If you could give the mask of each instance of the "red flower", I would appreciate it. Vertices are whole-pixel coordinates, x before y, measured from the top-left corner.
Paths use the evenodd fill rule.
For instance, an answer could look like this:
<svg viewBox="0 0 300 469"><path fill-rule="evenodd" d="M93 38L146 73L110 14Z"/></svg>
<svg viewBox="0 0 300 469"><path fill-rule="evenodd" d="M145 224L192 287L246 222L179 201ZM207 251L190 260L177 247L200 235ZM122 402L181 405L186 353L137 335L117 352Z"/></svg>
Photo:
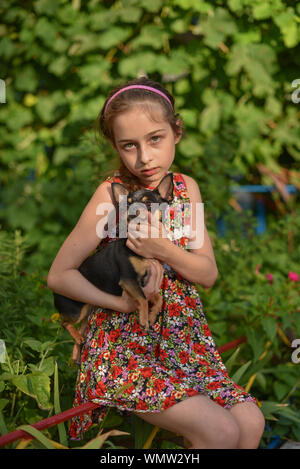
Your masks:
<svg viewBox="0 0 300 469"><path fill-rule="evenodd" d="M179 378L183 378L187 376L187 374L180 369L178 369L177 368L176 373L178 377ZM180 380L178 381L174 381L176 382L180 382ZM171 379L173 379L172 377ZM174 379L176 379L175 377Z"/></svg>
<svg viewBox="0 0 300 469"><path fill-rule="evenodd" d="M154 387L158 393L159 392L160 392L164 389L166 385L164 381L165 380L159 379L155 379L153 385L154 383Z"/></svg>
<svg viewBox="0 0 300 469"><path fill-rule="evenodd" d="M214 399L217 403L223 407L225 407L226 403L225 400L224 400L220 397L218 395L218 397Z"/></svg>
<svg viewBox="0 0 300 469"><path fill-rule="evenodd" d="M146 410L148 409L148 405L144 402L141 399L136 406L136 410Z"/></svg>
<svg viewBox="0 0 300 469"><path fill-rule="evenodd" d="M186 391L188 395L189 397L190 395L190 397L198 394L198 392L196 390L192 389L187 389Z"/></svg>
<svg viewBox="0 0 300 469"><path fill-rule="evenodd" d="M163 406L163 410L165 410L170 407L176 403L175 399L172 395L171 397L167 397L164 402Z"/></svg>
<svg viewBox="0 0 300 469"><path fill-rule="evenodd" d="M113 361L117 354L116 350L112 350L110 353L110 359L113 363Z"/></svg>
<svg viewBox="0 0 300 469"><path fill-rule="evenodd" d="M96 394L101 396L102 394L103 396L106 390L106 385L101 381L100 380L97 384L96 389Z"/></svg>
<svg viewBox="0 0 300 469"><path fill-rule="evenodd" d="M146 378L151 377L153 373L153 369L150 367L146 367L142 369L141 370L141 374Z"/></svg>
<svg viewBox="0 0 300 469"><path fill-rule="evenodd" d="M179 352L179 358L181 362L182 363L184 364L188 362L189 356L189 354L187 352L183 351L181 352Z"/></svg>
<svg viewBox="0 0 300 469"><path fill-rule="evenodd" d="M103 330L100 330L98 337L97 343L99 347L102 347L104 343L104 336L105 334Z"/></svg>
<svg viewBox="0 0 300 469"><path fill-rule="evenodd" d="M193 319L190 317L188 317L187 320L189 326L192 327L193 325Z"/></svg>
<svg viewBox="0 0 300 469"><path fill-rule="evenodd" d="M176 303L171 303L173 304L169 305L169 313L170 317L179 316L180 312L180 306Z"/></svg>
<svg viewBox="0 0 300 469"><path fill-rule="evenodd" d="M109 335L109 340L113 342L116 342L119 337L120 337L121 333L120 329L114 329L116 330L112 330Z"/></svg>
<svg viewBox="0 0 300 469"><path fill-rule="evenodd" d="M194 298L186 297L186 305L191 308L195 308L196 306L196 302Z"/></svg>
<svg viewBox="0 0 300 469"><path fill-rule="evenodd" d="M194 352L200 355L204 355L206 354L206 350L205 345L197 343L196 342L193 346L193 348Z"/></svg>
<svg viewBox="0 0 300 469"><path fill-rule="evenodd" d="M206 373L205 372L206 376L213 376L217 374L217 371L210 368L207 368Z"/></svg>
<svg viewBox="0 0 300 469"><path fill-rule="evenodd" d="M121 374L122 374L122 368L118 367L119 366L114 366L113 369L112 374L112 378L115 379Z"/></svg>
<svg viewBox="0 0 300 469"><path fill-rule="evenodd" d="M157 344L155 347L154 352L155 358L159 358L160 354L160 344Z"/></svg>
<svg viewBox="0 0 300 469"><path fill-rule="evenodd" d="M207 389L214 390L218 389L221 385L220 382L213 382L209 383L207 386L206 385Z"/></svg>
<svg viewBox="0 0 300 469"><path fill-rule="evenodd" d="M130 357L127 368L130 370L133 369L135 369L137 366L138 365L136 361L133 357Z"/></svg>
<svg viewBox="0 0 300 469"><path fill-rule="evenodd" d="M166 359L168 355L165 351L166 350L160 350L160 360L163 361Z"/></svg>
<svg viewBox="0 0 300 469"><path fill-rule="evenodd" d="M165 328L164 330L163 328L162 334L163 338L167 340L169 338L170 334L170 330L169 328Z"/></svg>
<svg viewBox="0 0 300 469"><path fill-rule="evenodd" d="M208 326L209 325L204 324L206 325L203 325L203 332L206 337L207 337L211 336L211 332Z"/></svg>

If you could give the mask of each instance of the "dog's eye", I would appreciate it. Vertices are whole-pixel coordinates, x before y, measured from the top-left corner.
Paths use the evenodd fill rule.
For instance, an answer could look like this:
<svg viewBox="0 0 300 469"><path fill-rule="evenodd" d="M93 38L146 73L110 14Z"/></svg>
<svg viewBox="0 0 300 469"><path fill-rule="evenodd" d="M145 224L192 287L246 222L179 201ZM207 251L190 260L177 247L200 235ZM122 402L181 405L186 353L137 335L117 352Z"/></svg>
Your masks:
<svg viewBox="0 0 300 469"><path fill-rule="evenodd" d="M132 198L130 198L132 197L128 198L128 203L131 204L132 202Z"/></svg>

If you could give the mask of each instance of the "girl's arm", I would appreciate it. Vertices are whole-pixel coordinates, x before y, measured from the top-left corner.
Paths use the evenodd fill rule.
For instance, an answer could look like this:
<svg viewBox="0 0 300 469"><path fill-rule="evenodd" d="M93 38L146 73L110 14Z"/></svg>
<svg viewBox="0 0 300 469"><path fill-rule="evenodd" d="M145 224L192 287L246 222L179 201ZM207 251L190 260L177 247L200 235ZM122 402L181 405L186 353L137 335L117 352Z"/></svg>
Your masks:
<svg viewBox="0 0 300 469"><path fill-rule="evenodd" d="M109 182L103 182L97 189L82 213L75 227L64 242L54 260L48 273L47 282L48 287L55 292L78 301L122 312L128 312L135 311L136 307L132 301L125 293L120 297L112 295L100 290L91 283L77 270L81 263L96 249L102 238L98 236L96 229L97 223L106 215L96 215L97 205L104 202L112 204L112 200L111 187Z"/></svg>
<svg viewBox="0 0 300 469"><path fill-rule="evenodd" d="M213 286L218 276L218 271L212 246L205 224L200 221L196 216L196 204L202 204L202 199L198 185L194 179L186 175L183 175L185 180L192 209L192 227L193 231L198 231L198 236L203 239L202 247L191 248L189 252L177 246L166 238L165 250L162 253L160 259L171 267L183 277L194 283L199 284L205 288L209 288Z"/></svg>
<svg viewBox="0 0 300 469"><path fill-rule="evenodd" d="M188 251L179 247L166 237L147 238L143 237L138 239L128 234L127 246L138 254L148 257L154 257L167 264L171 267L184 278L193 283L199 284L205 288L210 288L215 282L218 275L218 271L214 255L212 246L205 224L201 225L201 220L196 220L196 203L202 203L202 201L198 185L194 179L188 176L184 175L190 200L192 211L192 231L203 230L203 242L201 247L192 248Z"/></svg>

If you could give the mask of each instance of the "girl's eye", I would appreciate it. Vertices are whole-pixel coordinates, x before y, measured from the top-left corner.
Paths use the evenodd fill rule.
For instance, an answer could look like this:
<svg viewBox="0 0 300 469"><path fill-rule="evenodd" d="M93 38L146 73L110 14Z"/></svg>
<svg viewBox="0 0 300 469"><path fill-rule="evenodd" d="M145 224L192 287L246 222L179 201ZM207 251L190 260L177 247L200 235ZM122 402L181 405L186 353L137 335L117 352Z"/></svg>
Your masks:
<svg viewBox="0 0 300 469"><path fill-rule="evenodd" d="M133 148L134 144L132 143L128 143L124 145L124 149L127 150L131 150Z"/></svg>
<svg viewBox="0 0 300 469"><path fill-rule="evenodd" d="M158 142L161 138L161 136L157 135L158 136L153 136L152 139L154 142L154 143L158 143Z"/></svg>

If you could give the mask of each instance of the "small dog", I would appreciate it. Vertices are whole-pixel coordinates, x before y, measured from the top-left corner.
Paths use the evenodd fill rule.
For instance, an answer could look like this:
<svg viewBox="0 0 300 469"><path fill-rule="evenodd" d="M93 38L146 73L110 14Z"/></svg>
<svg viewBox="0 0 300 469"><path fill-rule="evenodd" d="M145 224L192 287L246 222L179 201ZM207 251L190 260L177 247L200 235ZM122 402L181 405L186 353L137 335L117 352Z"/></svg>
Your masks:
<svg viewBox="0 0 300 469"><path fill-rule="evenodd" d="M139 322L146 332L149 328L149 324L153 325L162 306L162 298L159 292L155 294L148 300L153 304L150 313L147 300L142 289L147 285L149 278L149 268L147 260L135 253L126 246L127 238L120 238L101 248L101 242L95 253L91 255L77 268L83 276L100 290L121 297L123 288L136 303L138 312ZM54 304L62 319L62 325L76 341L73 351L73 359L76 363L80 354L80 347L84 342L83 334L87 324L88 316L94 306L77 301L54 292ZM129 223L136 215L128 215L129 207L136 203L143 204L147 211L143 211L147 218L152 203L161 204L169 204L173 198L173 174L169 173L161 181L156 190L142 189L130 193L122 183L111 183L114 204L119 208L120 196L127 196L127 204L126 219ZM77 330L74 326L81 322L81 327ZM158 211L159 219L162 222L162 213ZM139 210L138 215L142 215ZM156 211L152 212L157 215Z"/></svg>

